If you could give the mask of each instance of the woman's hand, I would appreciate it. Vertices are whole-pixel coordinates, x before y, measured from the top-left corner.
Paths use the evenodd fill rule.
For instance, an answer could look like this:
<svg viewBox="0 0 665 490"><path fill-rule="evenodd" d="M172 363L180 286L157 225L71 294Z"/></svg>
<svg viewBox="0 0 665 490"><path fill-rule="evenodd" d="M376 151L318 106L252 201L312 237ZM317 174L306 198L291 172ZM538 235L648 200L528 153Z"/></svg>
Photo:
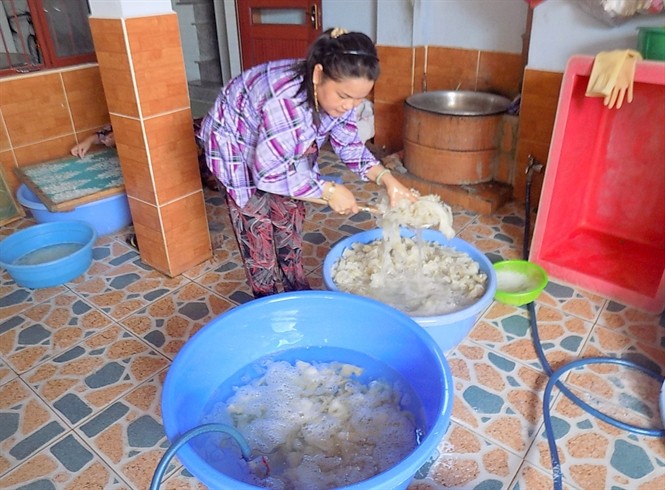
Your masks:
<svg viewBox="0 0 665 490"><path fill-rule="evenodd" d="M342 215L355 214L360 211L359 207L352 192L348 188L341 184L336 184L329 182L324 185L324 195L327 200L328 206L336 212Z"/></svg>
<svg viewBox="0 0 665 490"><path fill-rule="evenodd" d="M108 147L115 147L115 141L114 134L111 130L103 134L101 133L96 133L89 136L70 150L71 154L80 158L83 158L94 144L99 144Z"/></svg>
<svg viewBox="0 0 665 490"><path fill-rule="evenodd" d="M72 155L81 158L83 158L89 150L93 143L97 142L97 135L93 134L85 139L81 142L73 147L72 147L70 151Z"/></svg>
<svg viewBox="0 0 665 490"><path fill-rule="evenodd" d="M406 199L413 203L419 198L411 190L406 187L393 176L391 175L386 175L382 180L386 188L387 194L388 195L391 207L395 207L402 199Z"/></svg>
<svg viewBox="0 0 665 490"><path fill-rule="evenodd" d="M386 189L389 199L391 207L395 207L402 199L407 199L411 202L415 202L418 198L413 192L406 187L393 176L390 171L381 165L377 165L369 170L367 173L368 178L372 179L379 185L383 185Z"/></svg>

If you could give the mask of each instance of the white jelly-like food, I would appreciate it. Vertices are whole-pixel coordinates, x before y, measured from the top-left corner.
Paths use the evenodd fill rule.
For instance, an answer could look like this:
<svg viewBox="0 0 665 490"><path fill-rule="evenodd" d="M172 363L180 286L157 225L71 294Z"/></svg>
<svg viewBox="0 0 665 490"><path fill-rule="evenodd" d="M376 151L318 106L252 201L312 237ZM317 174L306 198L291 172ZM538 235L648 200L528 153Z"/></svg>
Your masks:
<svg viewBox="0 0 665 490"><path fill-rule="evenodd" d="M414 414L401 408L402 391L380 380L364 384L355 377L363 371L359 367L336 362L314 364L298 360L293 365L285 361L271 361L266 363L265 375L235 389L235 394L225 403L218 405L210 419L230 423L242 433L256 458L265 456L270 469L269 473L257 471L248 476L250 484L266 488L289 490L324 490L346 486L370 478L402 461L417 445Z"/></svg>
<svg viewBox="0 0 665 490"><path fill-rule="evenodd" d="M346 249L332 268L332 278L336 286L343 291L372 298L394 307L412 316L432 316L454 312L471 304L483 295L486 289L487 276L480 268L479 264L466 253L434 242L423 241L416 235L415 239L403 237L381 238L368 244L356 243Z"/></svg>
<svg viewBox="0 0 665 490"><path fill-rule="evenodd" d="M497 289L504 292L511 293L521 293L533 290L536 286L536 281L531 278L527 275L518 272L502 270L498 270L497 273Z"/></svg>

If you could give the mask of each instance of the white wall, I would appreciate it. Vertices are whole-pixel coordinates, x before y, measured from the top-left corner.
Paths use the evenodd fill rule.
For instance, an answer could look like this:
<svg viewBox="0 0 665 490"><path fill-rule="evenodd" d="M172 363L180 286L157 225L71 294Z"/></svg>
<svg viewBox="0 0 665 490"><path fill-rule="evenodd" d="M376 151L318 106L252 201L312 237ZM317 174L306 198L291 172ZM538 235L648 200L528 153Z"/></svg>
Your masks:
<svg viewBox="0 0 665 490"><path fill-rule="evenodd" d="M547 0L534 9L532 32L529 53L528 68L550 71L563 72L570 56L577 54L585 54L595 56L598 52L616 49L637 49L637 26L665 26L665 16L661 14L657 15L638 15L630 18L618 26L611 26L582 10L578 4L579 0Z"/></svg>
<svg viewBox="0 0 665 490"><path fill-rule="evenodd" d="M322 27L324 31L329 28L340 27L352 31L363 32L375 41L376 35L377 19L376 15L377 5L377 0L322 0ZM388 0L391 2L395 0Z"/></svg>
<svg viewBox="0 0 665 490"><path fill-rule="evenodd" d="M382 45L407 47L429 45L517 53L522 53L522 36L525 30L528 4L523 0L379 0L377 11L377 42Z"/></svg>
<svg viewBox="0 0 665 490"><path fill-rule="evenodd" d="M430 0L415 0L414 45L428 45L516 53L522 53L522 36L525 32L528 4L523 0L458 0L452 1Z"/></svg>
<svg viewBox="0 0 665 490"><path fill-rule="evenodd" d="M189 81L200 79L199 69L196 61L200 59L200 54L197 37L196 29L194 25L194 10L192 5L184 4L179 5L177 0L171 0L172 7L178 18L183 54L187 79Z"/></svg>
<svg viewBox="0 0 665 490"><path fill-rule="evenodd" d="M136 17L152 15L159 15L173 12L170 0L89 0L91 15L98 18L111 18L115 19Z"/></svg>
<svg viewBox="0 0 665 490"><path fill-rule="evenodd" d="M378 2L377 9L377 36L376 43L385 46L395 46L406 47L413 46L413 38L414 10L413 1L405 0L391 0L387 1L383 0Z"/></svg>

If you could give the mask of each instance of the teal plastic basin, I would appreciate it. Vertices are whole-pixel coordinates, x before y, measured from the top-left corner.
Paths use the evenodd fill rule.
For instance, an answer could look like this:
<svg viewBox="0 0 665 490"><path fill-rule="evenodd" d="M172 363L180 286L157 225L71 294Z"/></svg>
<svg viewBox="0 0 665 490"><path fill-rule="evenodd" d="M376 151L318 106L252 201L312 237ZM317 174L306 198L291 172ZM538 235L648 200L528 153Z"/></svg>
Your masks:
<svg viewBox="0 0 665 490"><path fill-rule="evenodd" d="M58 221L34 225L16 232L4 239L0 243L0 266L4 268L19 286L34 289L52 287L71 281L85 272L92 262L92 247L97 237L95 229L84 221Z"/></svg>

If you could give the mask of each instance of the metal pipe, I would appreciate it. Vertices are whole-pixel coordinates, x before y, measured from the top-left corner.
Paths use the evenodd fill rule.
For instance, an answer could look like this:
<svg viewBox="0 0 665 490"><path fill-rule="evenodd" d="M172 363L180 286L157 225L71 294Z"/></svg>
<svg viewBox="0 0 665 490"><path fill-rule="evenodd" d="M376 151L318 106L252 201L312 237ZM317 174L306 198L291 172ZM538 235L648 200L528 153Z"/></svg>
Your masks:
<svg viewBox="0 0 665 490"><path fill-rule="evenodd" d="M531 208L530 202L531 194L532 176L534 171L541 172L545 166L537 160L532 155L528 155L528 164L526 170L526 181L525 204L525 228L524 232L523 255L524 260L529 260L530 242L531 233L530 235Z"/></svg>

